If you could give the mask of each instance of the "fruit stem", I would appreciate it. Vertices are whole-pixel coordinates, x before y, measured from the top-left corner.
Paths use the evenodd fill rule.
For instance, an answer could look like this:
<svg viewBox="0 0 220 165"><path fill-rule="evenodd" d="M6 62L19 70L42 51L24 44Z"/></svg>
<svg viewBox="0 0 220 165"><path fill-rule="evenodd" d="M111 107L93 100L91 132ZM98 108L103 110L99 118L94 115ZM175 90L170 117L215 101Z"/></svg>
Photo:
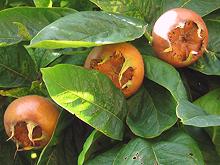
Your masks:
<svg viewBox="0 0 220 165"><path fill-rule="evenodd" d="M144 34L144 35L148 41L149 44L152 45L153 37L149 34L150 33L146 30Z"/></svg>

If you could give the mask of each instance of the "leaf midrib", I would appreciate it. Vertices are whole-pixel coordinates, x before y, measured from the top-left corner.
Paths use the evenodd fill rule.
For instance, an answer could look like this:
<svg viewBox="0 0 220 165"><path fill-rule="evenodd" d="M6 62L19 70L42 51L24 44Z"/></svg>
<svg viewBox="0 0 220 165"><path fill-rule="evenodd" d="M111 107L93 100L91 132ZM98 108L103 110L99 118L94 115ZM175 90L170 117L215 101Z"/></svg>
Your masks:
<svg viewBox="0 0 220 165"><path fill-rule="evenodd" d="M1 66L6 69L12 73L21 77L29 81L31 81L29 78L24 75L20 73L15 70L14 70L3 64L0 64L0 66Z"/></svg>
<svg viewBox="0 0 220 165"><path fill-rule="evenodd" d="M69 89L67 89L63 86L61 85L63 84L61 84L56 81L54 81L56 84L65 90L68 91L77 97L93 105L98 107L104 111L112 115L113 116L123 124L121 119L113 113L112 112L107 110L101 106L86 99L80 96L79 96L75 93ZM50 78L54 77L50 74L48 74L52 77Z"/></svg>

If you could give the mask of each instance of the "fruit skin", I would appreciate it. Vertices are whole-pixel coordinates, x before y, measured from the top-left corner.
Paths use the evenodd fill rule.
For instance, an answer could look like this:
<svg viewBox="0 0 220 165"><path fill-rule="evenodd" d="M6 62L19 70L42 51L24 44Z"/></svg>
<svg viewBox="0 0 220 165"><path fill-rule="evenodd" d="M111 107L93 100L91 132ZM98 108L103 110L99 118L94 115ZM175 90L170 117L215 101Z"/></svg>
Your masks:
<svg viewBox="0 0 220 165"><path fill-rule="evenodd" d="M4 126L7 134L10 138L12 131L11 133L11 128L17 124L15 123L22 122L27 122L27 123L31 122L36 124L40 126L45 137L44 141L41 147L45 146L49 141L51 137L56 126L57 121L59 116L59 112L55 105L47 99L43 97L35 95L31 95L27 96L21 97L13 101L7 108L4 114Z"/></svg>
<svg viewBox="0 0 220 165"><path fill-rule="evenodd" d="M189 65L193 63L199 59L203 54L207 47L208 43L208 31L206 26L203 20L198 14L191 10L182 8L177 8L169 10L159 17L154 26L152 33L153 41L152 45L155 52L158 56L158 57L174 66L175 67L184 67ZM185 23L187 21L192 21L197 24L197 26L203 30L204 34L203 33L204 38L201 49L201 52L196 55L193 55L192 58L185 61L183 61L176 59L175 58L170 52L165 52L163 51L170 47L170 42L168 37L168 33L173 29L174 29L181 24Z"/></svg>
<svg viewBox="0 0 220 165"><path fill-rule="evenodd" d="M142 57L140 53L132 44L128 43L116 43L118 44L113 44L100 46L93 48L91 52L89 54L85 62L84 67L90 69L91 69L90 62L94 59L99 59L104 57L102 56L110 56L115 52L121 52L126 61L128 61L129 65L134 69L134 73L132 79L132 85L131 85L127 88L122 90L122 91L126 97L130 97L132 95L138 90L141 85L143 81L144 75L144 65ZM117 86L115 83L116 87L121 88Z"/></svg>

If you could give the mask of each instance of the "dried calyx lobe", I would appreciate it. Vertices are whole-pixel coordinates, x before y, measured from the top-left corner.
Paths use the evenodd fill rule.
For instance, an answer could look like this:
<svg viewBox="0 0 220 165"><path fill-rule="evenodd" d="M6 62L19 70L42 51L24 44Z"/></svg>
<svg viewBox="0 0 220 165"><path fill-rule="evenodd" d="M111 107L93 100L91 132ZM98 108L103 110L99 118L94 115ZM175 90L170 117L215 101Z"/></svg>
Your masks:
<svg viewBox="0 0 220 165"><path fill-rule="evenodd" d="M94 69L98 70L104 74L106 74L113 82L117 88L122 89L122 90L127 88L128 86L128 82L132 80L134 69L130 66L122 73L124 63L125 65L125 60L126 60L123 55L122 52L118 51L115 51L112 55L108 56L103 56L103 59L95 59L91 60L90 65L91 68ZM122 76L119 75L121 74Z"/></svg>
<svg viewBox="0 0 220 165"><path fill-rule="evenodd" d="M41 127L31 122L27 122L21 121L19 122L17 122L15 126L11 130L11 137L8 139L13 139L11 140L15 141L15 142L17 146L17 150L26 150L28 149L41 147L45 142L45 138L42 131Z"/></svg>
<svg viewBox="0 0 220 165"><path fill-rule="evenodd" d="M180 61L184 62L185 61L193 55L196 56L200 56L203 52L205 48L204 43L205 38L204 31L201 29L199 27L195 22L191 21L186 21L183 26L184 27L179 26L173 29L168 33L168 37L170 42L170 47L163 52L172 53L172 55Z"/></svg>

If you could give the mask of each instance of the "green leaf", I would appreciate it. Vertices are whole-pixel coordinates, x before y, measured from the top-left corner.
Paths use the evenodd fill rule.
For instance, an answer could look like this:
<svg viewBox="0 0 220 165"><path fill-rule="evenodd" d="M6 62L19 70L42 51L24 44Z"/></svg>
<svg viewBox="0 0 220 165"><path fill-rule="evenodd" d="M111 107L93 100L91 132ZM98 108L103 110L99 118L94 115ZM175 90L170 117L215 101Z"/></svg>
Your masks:
<svg viewBox="0 0 220 165"><path fill-rule="evenodd" d="M162 87L150 81L146 81L145 84L147 85L146 89L142 88L138 93L128 100L129 113L128 114L127 119L127 123L132 132L137 135L141 137L148 138L152 138L158 136L163 132L171 127L175 124L177 119L176 114L176 103L169 91L168 91Z"/></svg>
<svg viewBox="0 0 220 165"><path fill-rule="evenodd" d="M174 0L165 0L163 4L163 11L167 11L166 10L178 7L187 8L192 10L199 14L199 15L204 16L205 16L214 11L220 8L220 5L219 0L211 0L213 1L202 0L196 1L198 0L187 0L189 1L178 0L172 1Z"/></svg>
<svg viewBox="0 0 220 165"><path fill-rule="evenodd" d="M31 40L30 47L38 47L55 49L56 48L64 48L71 47L75 48L80 47L91 47L106 44L116 43L128 41L133 40L142 36L145 31L146 26L143 22L133 18L120 15L112 14L103 12L93 11L87 11L83 12L79 12L62 18L47 26L41 31Z"/></svg>
<svg viewBox="0 0 220 165"><path fill-rule="evenodd" d="M181 100L178 104L177 109L177 115L181 120L182 123L186 125L190 125L198 127L205 127L216 126L220 126L220 114L219 116L215 115L207 114L201 107L197 106L190 102L185 100Z"/></svg>
<svg viewBox="0 0 220 165"><path fill-rule="evenodd" d="M34 36L43 28L47 25L64 16L75 12L76 11L71 9L57 8L39 8L24 7L20 8L13 8L0 11L0 21L1 19L0 26L0 46L5 46L15 44L25 40L29 40Z"/></svg>
<svg viewBox="0 0 220 165"><path fill-rule="evenodd" d="M176 114L177 112L177 117L181 119L181 122L186 125L191 125L199 127L219 126L220 122L220 116L206 114L201 108L191 103L187 100L187 95L183 84L179 74L172 66L154 57L150 56L144 56L145 68L145 76L149 79L155 82L169 90L177 102L178 104Z"/></svg>
<svg viewBox="0 0 220 165"><path fill-rule="evenodd" d="M181 78L179 74L174 67L164 62L159 59L152 56L144 56L143 59L144 59L145 67L145 76L149 79L157 83L165 88L170 91L170 92L175 99L177 101L178 101L182 99L187 99L187 94L184 86L182 82Z"/></svg>
<svg viewBox="0 0 220 165"><path fill-rule="evenodd" d="M220 32L220 18L216 19L217 18L211 18L207 17L209 18L205 21L209 31L209 37L208 52L203 55L191 68L198 71L208 75L220 75L220 38L215 34L219 34Z"/></svg>
<svg viewBox="0 0 220 165"><path fill-rule="evenodd" d="M75 49L64 49L66 50L59 52L62 53L62 56L61 56L55 60L51 63L50 64L49 66L53 66L59 64L71 64L81 66L83 66L88 55L91 50L91 49L86 48L85 50L79 50L77 49L81 49L79 48Z"/></svg>
<svg viewBox="0 0 220 165"><path fill-rule="evenodd" d="M91 147L95 141L96 141L100 138L102 134L96 130L94 130L87 139L83 146L83 149L78 158L78 165L83 165L84 163L88 158L91 151L90 152Z"/></svg>
<svg viewBox="0 0 220 165"><path fill-rule="evenodd" d="M196 139L197 144L198 144L201 151L203 155L206 165L214 165L217 163L215 162L220 162L220 157L217 152L216 153L215 147L210 138L205 131L201 128L189 126L183 128L186 130L187 134L191 136L195 141Z"/></svg>
<svg viewBox="0 0 220 165"><path fill-rule="evenodd" d="M5 90L0 90L0 94L1 96L5 96L10 97L17 98L28 95L35 95L48 96L47 90L45 88L44 84L41 83L37 81L36 81L32 82L32 83L31 87L21 87Z"/></svg>
<svg viewBox="0 0 220 165"><path fill-rule="evenodd" d="M115 87L110 79L106 76L97 71L93 70L87 70L81 67L76 66L67 64L62 64L49 68L42 69L43 79L46 85L50 95L53 100L62 107L69 111L70 113L74 114L79 118L93 127L111 138L121 140L123 136L124 128L124 121L127 111L125 99L122 93Z"/></svg>
<svg viewBox="0 0 220 165"><path fill-rule="evenodd" d="M26 47L27 50L29 54L35 63L36 65L36 70L41 70L39 69L47 66L58 58L62 55L62 52L57 50L58 51L47 49L35 48L37 49L32 48L28 48Z"/></svg>
<svg viewBox="0 0 220 165"><path fill-rule="evenodd" d="M202 155L197 145L193 139L188 135L184 133L179 131L175 131L175 133L171 134L170 135L166 137L160 138L160 141L151 142L140 138L136 138L131 141L125 146L121 149L116 158L114 162L114 164L138 165L141 164L157 164L170 165L171 163L177 165L187 164L188 165L204 165L204 163Z"/></svg>
<svg viewBox="0 0 220 165"><path fill-rule="evenodd" d="M24 6L34 6L34 4L33 0L3 0L3 1L5 8L19 7Z"/></svg>
<svg viewBox="0 0 220 165"><path fill-rule="evenodd" d="M60 7L66 7L76 9L78 11L84 11L93 10L96 6L88 0L52 0L57 2L55 3L58 3Z"/></svg>
<svg viewBox="0 0 220 165"><path fill-rule="evenodd" d="M35 6L38 7L52 7L52 0L34 0Z"/></svg>
<svg viewBox="0 0 220 165"><path fill-rule="evenodd" d="M155 15L156 14L158 13L159 7L162 4L160 0L144 0L146 1L140 0L89 0L94 3L98 6L103 10L108 12L121 13L121 14L130 16L142 19L150 23Z"/></svg>
<svg viewBox="0 0 220 165"><path fill-rule="evenodd" d="M32 81L36 79L37 77L37 73L35 67L35 65L33 61L29 55L23 47L18 45L14 45L16 46L11 46L3 48L0 48L0 87L7 88L25 86L30 85Z"/></svg>
<svg viewBox="0 0 220 165"><path fill-rule="evenodd" d="M217 115L220 121L220 110L219 112L220 106L220 101L219 103L220 95L220 89L217 89L210 92L202 97L201 97L194 102L197 105L203 108L205 111L206 112L211 115ZM216 149L220 156L220 129L220 125L217 127L211 127L207 128L207 130L212 140L216 147Z"/></svg>
<svg viewBox="0 0 220 165"><path fill-rule="evenodd" d="M113 165L115 157L116 157L121 148L121 145L116 145L118 146L113 147L109 150L103 153L99 154L99 155L92 159L91 159L84 164L86 165L98 165L96 164L103 165Z"/></svg>
<svg viewBox="0 0 220 165"><path fill-rule="evenodd" d="M162 0L164 1L158 0L89 0L94 3L103 10L109 12L120 13L124 15L130 16L141 19L145 20L146 22L150 24L149 30L151 30L157 18L161 15L166 11L173 8L182 7L191 9L196 12L202 16L208 15L208 14L217 9L220 8L220 4L218 0L206 1L208 0L200 0L199 2L195 0L190 0L186 1L180 0Z"/></svg>
<svg viewBox="0 0 220 165"><path fill-rule="evenodd" d="M87 160L93 158L98 153L102 152L107 149L112 148L112 147L116 141L114 141L111 139L105 136L100 132L99 132L96 130L94 130L89 136L86 140L86 141L83 146L83 149L80 154L78 158L78 165L82 165L88 162L87 161Z"/></svg>
<svg viewBox="0 0 220 165"><path fill-rule="evenodd" d="M60 115L56 130L55 131L52 138L48 144L42 151L38 160L37 165L43 165L48 164L46 165L63 164L76 164L77 162L77 157L81 149L86 136L87 136L87 129L78 119L74 118L69 114L65 112L67 111L62 111L61 115Z"/></svg>

